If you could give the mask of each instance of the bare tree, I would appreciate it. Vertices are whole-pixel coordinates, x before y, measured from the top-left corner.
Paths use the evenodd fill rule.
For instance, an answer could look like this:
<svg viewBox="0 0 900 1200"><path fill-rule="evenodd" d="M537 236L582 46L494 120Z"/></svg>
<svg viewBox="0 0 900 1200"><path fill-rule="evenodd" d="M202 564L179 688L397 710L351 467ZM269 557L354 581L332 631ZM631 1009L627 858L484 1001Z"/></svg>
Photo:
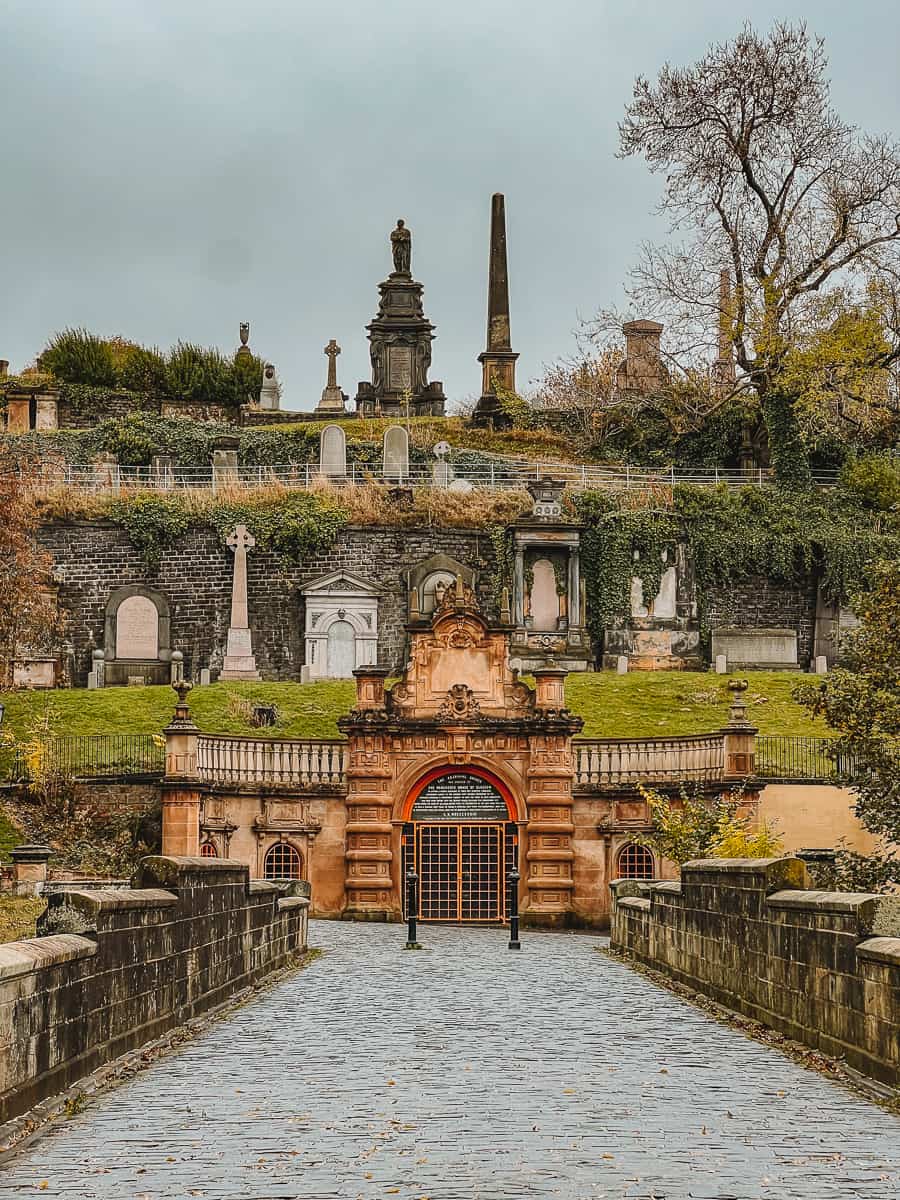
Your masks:
<svg viewBox="0 0 900 1200"><path fill-rule="evenodd" d="M663 67L655 83L639 77L620 129L620 156L643 155L652 171L666 173L661 207L683 241L662 247L646 245L628 292L638 308L665 321L672 352L695 367L714 358L723 327L739 370L734 387L719 390L718 404L743 387L758 395L776 472L784 481L806 482L810 471L797 413L798 392L786 369L797 335L814 327L825 296L840 294L851 308L877 320L883 335L864 350L857 340L854 371L889 370L900 357L900 154L892 140L864 135L842 120L831 107L823 41L808 34L805 25L778 24L764 37L748 24L733 41L713 46L699 62L687 68ZM721 270L730 270L734 285L724 304L720 297ZM820 385L829 386L828 371L821 371Z"/></svg>

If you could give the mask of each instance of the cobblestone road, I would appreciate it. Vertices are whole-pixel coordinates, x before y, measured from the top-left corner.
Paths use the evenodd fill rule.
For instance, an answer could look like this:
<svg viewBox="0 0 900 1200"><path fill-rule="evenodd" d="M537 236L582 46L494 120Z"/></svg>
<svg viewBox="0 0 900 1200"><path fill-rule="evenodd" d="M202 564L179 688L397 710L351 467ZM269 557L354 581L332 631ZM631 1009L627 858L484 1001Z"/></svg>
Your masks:
<svg viewBox="0 0 900 1200"><path fill-rule="evenodd" d="M502 931L429 927L422 930L428 952L404 953L402 928L316 922L310 941L327 949L323 958L39 1138L0 1172L0 1194L98 1198L365 1198L397 1196L402 1200L525 1200L530 1197L727 1198L900 1198L900 1120L706 1017L696 1009L597 953L598 939L582 935L526 934L522 954L508 953Z"/></svg>

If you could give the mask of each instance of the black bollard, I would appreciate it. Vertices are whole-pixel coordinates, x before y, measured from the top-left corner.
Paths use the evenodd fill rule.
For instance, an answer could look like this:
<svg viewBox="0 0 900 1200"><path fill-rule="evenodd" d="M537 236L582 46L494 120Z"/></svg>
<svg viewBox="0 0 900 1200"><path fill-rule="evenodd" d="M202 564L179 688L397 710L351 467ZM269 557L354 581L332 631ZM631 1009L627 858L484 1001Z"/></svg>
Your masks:
<svg viewBox="0 0 900 1200"><path fill-rule="evenodd" d="M406 874L407 894L408 933L405 949L410 950L419 950L423 947L417 940L418 892L418 874L411 868Z"/></svg>
<svg viewBox="0 0 900 1200"><path fill-rule="evenodd" d="M519 938L518 886L520 879L520 873L514 869L508 875L509 899L509 905L510 937L507 949L514 950L521 950L521 945Z"/></svg>

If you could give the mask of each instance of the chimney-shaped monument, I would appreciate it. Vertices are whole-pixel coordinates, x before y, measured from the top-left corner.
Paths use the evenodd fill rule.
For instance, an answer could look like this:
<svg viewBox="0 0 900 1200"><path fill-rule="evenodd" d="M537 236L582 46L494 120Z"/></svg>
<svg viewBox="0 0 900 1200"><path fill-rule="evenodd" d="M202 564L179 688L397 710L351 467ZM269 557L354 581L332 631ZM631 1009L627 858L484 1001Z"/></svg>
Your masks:
<svg viewBox="0 0 900 1200"><path fill-rule="evenodd" d="M491 216L486 349L477 359L482 365L482 392L473 416L475 425L501 427L512 423L503 411L495 389L497 385L508 391L515 391L515 365L518 354L511 350L510 320L504 195L496 192L492 197Z"/></svg>

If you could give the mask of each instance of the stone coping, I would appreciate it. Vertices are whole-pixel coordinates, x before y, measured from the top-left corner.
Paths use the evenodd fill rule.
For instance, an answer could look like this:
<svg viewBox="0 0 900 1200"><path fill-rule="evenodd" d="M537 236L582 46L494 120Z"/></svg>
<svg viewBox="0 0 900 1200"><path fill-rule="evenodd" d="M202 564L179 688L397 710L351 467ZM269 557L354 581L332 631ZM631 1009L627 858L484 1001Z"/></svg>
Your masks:
<svg viewBox="0 0 900 1200"><path fill-rule="evenodd" d="M99 891L79 890L68 890L62 894L72 906L96 912L159 907L172 907L178 904L178 898L174 893L164 889L152 888L133 889L132 888Z"/></svg>
<svg viewBox="0 0 900 1200"><path fill-rule="evenodd" d="M894 966L900 967L900 937L878 936L859 943L856 948L857 956Z"/></svg>
<svg viewBox="0 0 900 1200"><path fill-rule="evenodd" d="M637 896L629 896L618 900L618 908L649 912L651 908L651 902L648 898Z"/></svg>
<svg viewBox="0 0 900 1200"><path fill-rule="evenodd" d="M767 903L773 907L785 909L815 909L826 912L845 913L859 913L868 905L876 903L881 899L880 895L865 893L831 892L816 890L798 890L792 889L775 892L767 897Z"/></svg>
<svg viewBox="0 0 900 1200"><path fill-rule="evenodd" d="M302 896L283 896L277 902L277 907L279 911L298 909L309 909L311 902L309 898Z"/></svg>
<svg viewBox="0 0 900 1200"><path fill-rule="evenodd" d="M59 934L51 936L0 944L0 980L5 980L32 973L33 971L97 955L97 943L91 939L75 934Z"/></svg>
<svg viewBox="0 0 900 1200"><path fill-rule="evenodd" d="M737 858L692 860L682 864L682 873L689 871L694 872L760 874L776 864L796 862L792 857L779 856L770 858Z"/></svg>

